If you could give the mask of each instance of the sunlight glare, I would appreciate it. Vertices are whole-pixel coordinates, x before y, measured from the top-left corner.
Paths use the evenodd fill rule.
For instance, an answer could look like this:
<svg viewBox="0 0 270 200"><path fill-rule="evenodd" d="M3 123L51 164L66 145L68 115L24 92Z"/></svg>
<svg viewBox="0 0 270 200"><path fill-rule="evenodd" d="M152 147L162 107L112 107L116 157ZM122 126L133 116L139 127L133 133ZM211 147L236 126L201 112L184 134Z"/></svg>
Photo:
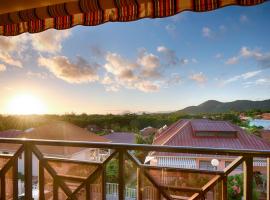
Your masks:
<svg viewBox="0 0 270 200"><path fill-rule="evenodd" d="M10 101L7 108L8 113L13 114L20 114L24 115L37 114L44 114L46 111L45 106L42 102L41 100L34 96L29 94L23 94L15 96L13 99L10 100Z"/></svg>

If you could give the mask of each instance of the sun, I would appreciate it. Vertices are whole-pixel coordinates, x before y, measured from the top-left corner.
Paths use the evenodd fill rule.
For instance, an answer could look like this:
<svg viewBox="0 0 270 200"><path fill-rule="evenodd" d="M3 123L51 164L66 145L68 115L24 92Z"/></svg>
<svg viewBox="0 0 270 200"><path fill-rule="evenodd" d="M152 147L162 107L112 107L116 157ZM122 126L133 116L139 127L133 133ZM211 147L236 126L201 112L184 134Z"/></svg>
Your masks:
<svg viewBox="0 0 270 200"><path fill-rule="evenodd" d="M13 97L9 102L7 108L8 113L13 114L29 115L32 114L43 114L46 112L46 108L45 105L40 99L33 95L29 94L21 94Z"/></svg>

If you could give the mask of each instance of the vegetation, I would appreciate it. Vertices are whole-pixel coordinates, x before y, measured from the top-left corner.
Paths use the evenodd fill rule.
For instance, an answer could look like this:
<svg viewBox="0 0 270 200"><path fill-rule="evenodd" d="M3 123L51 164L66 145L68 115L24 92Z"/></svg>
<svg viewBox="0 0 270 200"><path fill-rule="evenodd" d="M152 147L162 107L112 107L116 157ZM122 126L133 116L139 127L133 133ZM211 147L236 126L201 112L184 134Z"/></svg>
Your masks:
<svg viewBox="0 0 270 200"><path fill-rule="evenodd" d="M243 174L236 174L238 175L230 176L228 178L228 199L231 200L241 200L243 195ZM258 200L259 198L259 194L256 190L256 184L254 180L253 182L253 195L252 199L254 200Z"/></svg>
<svg viewBox="0 0 270 200"><path fill-rule="evenodd" d="M69 122L83 128L87 127L89 125L95 125L101 128L101 131L97 132L97 134L104 135L106 131L111 129L117 132L126 132L128 131L138 133L142 129L148 126L151 126L155 128L159 128L165 125L170 125L180 119L189 119L193 118L198 119L204 118L216 120L223 120L230 121L233 123L242 127L246 127L249 132L253 134L258 134L261 128L262 127L250 127L247 122L241 121L239 117L240 112L229 111L231 112L209 114L205 113L193 115L178 112L168 113L155 113L149 114L145 113L141 114L130 113L121 115L114 115L110 114L106 115L91 115L83 114L77 115L73 113L69 114L61 115L41 115L19 116L20 115L12 116L8 116L0 115L0 131L12 129L23 130L30 128L35 127L57 120ZM248 116L254 116L258 115L263 112L259 110L249 110L245 112L241 112ZM140 141L139 137L137 143L149 143L149 141Z"/></svg>

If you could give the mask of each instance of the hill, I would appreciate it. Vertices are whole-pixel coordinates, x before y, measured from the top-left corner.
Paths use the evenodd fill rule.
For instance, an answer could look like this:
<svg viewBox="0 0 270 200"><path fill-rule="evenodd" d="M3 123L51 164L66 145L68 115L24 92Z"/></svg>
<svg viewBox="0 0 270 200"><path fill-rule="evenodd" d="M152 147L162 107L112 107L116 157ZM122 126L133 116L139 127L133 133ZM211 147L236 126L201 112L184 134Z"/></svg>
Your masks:
<svg viewBox="0 0 270 200"><path fill-rule="evenodd" d="M193 106L187 107L181 110L177 111L177 113L195 114L206 113L219 113L233 111L237 111L239 112L244 111L253 110L257 109L265 111L270 110L270 99L267 100L259 101L242 100L238 100L231 102L221 102L214 100L209 100L197 106Z"/></svg>

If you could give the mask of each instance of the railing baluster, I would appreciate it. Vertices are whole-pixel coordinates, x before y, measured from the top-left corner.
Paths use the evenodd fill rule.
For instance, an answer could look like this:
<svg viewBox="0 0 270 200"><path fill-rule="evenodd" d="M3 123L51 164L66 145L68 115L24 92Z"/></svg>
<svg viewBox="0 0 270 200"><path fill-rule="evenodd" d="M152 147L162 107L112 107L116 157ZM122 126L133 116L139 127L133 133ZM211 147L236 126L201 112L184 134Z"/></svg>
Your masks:
<svg viewBox="0 0 270 200"><path fill-rule="evenodd" d="M88 180L86 184L85 183L86 195L86 200L90 200L91 196L90 191L90 184Z"/></svg>
<svg viewBox="0 0 270 200"><path fill-rule="evenodd" d="M252 200L253 188L253 158L251 157L246 157L244 163L244 178L243 182L244 186L244 200Z"/></svg>
<svg viewBox="0 0 270 200"><path fill-rule="evenodd" d="M142 176L141 169L139 168L137 168L137 198L138 200L142 200Z"/></svg>
<svg viewBox="0 0 270 200"><path fill-rule="evenodd" d="M222 198L220 199L225 200L227 200L227 176L225 176L222 181L222 188L221 192L222 194Z"/></svg>
<svg viewBox="0 0 270 200"><path fill-rule="evenodd" d="M267 200L270 200L270 157L268 158L267 159Z"/></svg>
<svg viewBox="0 0 270 200"><path fill-rule="evenodd" d="M106 199L106 165L102 167L102 189L101 187L102 191L102 199Z"/></svg>
<svg viewBox="0 0 270 200"><path fill-rule="evenodd" d="M53 200L58 200L58 185L55 179L53 182Z"/></svg>
<svg viewBox="0 0 270 200"><path fill-rule="evenodd" d="M39 183L39 200L43 200L45 199L44 190L44 184L45 184L44 180L45 182L44 177L44 169L40 161L39 162L39 181L38 179Z"/></svg>
<svg viewBox="0 0 270 200"><path fill-rule="evenodd" d="M15 199L13 200L18 199L18 160L17 158L14 162L13 169L13 199Z"/></svg>
<svg viewBox="0 0 270 200"><path fill-rule="evenodd" d="M29 200L32 199L32 153L29 142L24 144L25 145L24 160L24 169L25 175L24 173L25 179L25 199Z"/></svg>
<svg viewBox="0 0 270 200"><path fill-rule="evenodd" d="M1 200L5 200L6 198L6 184L5 179L5 175L4 173L1 177Z"/></svg>
<svg viewBox="0 0 270 200"><path fill-rule="evenodd" d="M123 150L120 150L119 153L119 180L118 179L119 183L118 189L119 191L119 200L124 200L125 193L124 195L125 188L124 173L124 154Z"/></svg>

